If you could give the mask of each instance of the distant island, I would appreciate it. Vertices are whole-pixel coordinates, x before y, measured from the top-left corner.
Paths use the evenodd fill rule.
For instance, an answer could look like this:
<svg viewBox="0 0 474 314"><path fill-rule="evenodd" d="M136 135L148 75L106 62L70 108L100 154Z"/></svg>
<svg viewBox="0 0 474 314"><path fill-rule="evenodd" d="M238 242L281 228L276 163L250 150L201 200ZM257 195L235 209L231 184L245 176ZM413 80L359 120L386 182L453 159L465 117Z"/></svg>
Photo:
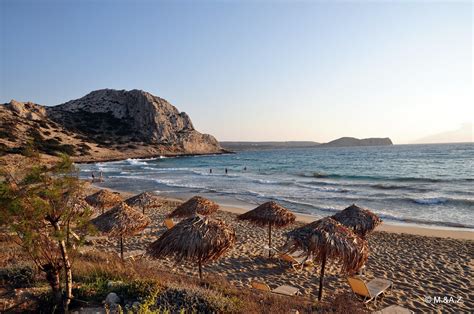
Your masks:
<svg viewBox="0 0 474 314"><path fill-rule="evenodd" d="M321 143L310 141L284 141L280 142L274 141L265 142L237 141L224 141L220 142L221 146L225 149L233 151L256 150L282 149L305 148L314 148L337 147L347 147L370 146L389 146L393 144L390 138L375 138L359 139L351 137L341 137L341 138L325 143Z"/></svg>
<svg viewBox="0 0 474 314"><path fill-rule="evenodd" d="M280 142L276 141L261 142L243 141L221 141L220 144L223 148L232 151L258 150L284 149L299 148L309 148L314 147L319 145L320 143L309 141L284 141Z"/></svg>
<svg viewBox="0 0 474 314"><path fill-rule="evenodd" d="M319 147L344 147L367 146L389 146L393 144L390 138L373 138L359 139L352 137L341 137L341 138L319 145Z"/></svg>
<svg viewBox="0 0 474 314"><path fill-rule="evenodd" d="M0 105L0 155L20 154L30 146L45 155L53 156L65 152L78 162L87 162L150 157L195 154L213 154L226 152L212 135L199 133L194 127L189 116L161 98L140 90L122 90L104 89L92 92L81 98L55 106L43 106L30 102L24 103L13 100L8 103Z"/></svg>

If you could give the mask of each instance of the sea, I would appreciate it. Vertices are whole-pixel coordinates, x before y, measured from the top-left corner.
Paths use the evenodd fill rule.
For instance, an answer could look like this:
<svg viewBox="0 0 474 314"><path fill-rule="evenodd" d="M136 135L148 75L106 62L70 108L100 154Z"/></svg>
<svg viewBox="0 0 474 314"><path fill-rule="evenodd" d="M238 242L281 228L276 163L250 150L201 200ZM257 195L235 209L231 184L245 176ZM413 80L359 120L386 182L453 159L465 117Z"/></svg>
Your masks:
<svg viewBox="0 0 474 314"><path fill-rule="evenodd" d="M90 179L93 172L97 175L102 172L105 180L100 186L123 191L135 192L152 191L160 195L183 199L196 195L200 195L226 205L251 209L262 203L272 200L295 212L310 215L316 218L331 215L353 204L368 208L380 216L384 221L399 224L409 224L448 228L474 229L474 143L453 144L402 145L370 147L283 149L238 152L233 154L177 157L170 158L136 159L90 164L79 164L80 176L85 179Z"/></svg>

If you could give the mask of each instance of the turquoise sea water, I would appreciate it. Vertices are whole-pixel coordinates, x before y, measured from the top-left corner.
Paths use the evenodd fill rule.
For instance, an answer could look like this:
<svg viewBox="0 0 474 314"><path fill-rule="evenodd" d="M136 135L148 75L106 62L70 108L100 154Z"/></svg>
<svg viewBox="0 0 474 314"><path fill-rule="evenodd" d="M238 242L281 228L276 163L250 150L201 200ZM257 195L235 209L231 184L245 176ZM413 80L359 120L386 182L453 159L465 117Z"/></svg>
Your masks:
<svg viewBox="0 0 474 314"><path fill-rule="evenodd" d="M249 208L269 200L274 200L297 212L319 216L330 215L354 203L371 209L387 221L469 228L474 228L474 143L464 144L415 145L402 145L379 147L331 148L254 151L240 152L236 154L171 158L161 158L142 160L131 159L122 161L80 165L82 178L91 178L91 172L103 171L106 180L102 186L135 192L147 190L170 196L185 197L198 194L223 203L243 206Z"/></svg>

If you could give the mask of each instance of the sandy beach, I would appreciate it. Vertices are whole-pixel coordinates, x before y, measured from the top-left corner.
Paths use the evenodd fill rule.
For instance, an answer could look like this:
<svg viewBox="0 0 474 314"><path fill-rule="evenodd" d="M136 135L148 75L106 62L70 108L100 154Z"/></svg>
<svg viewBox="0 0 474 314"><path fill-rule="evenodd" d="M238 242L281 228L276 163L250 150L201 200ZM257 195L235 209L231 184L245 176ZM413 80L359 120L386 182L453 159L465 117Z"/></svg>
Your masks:
<svg viewBox="0 0 474 314"><path fill-rule="evenodd" d="M368 306L370 311L379 310L389 305L396 304L418 312L470 312L474 307L471 294L474 244L472 231L442 230L409 226L382 225L369 238L370 256L366 266L365 276L367 280L379 277L391 280L395 284L389 294ZM227 222L235 228L237 236L237 244L226 255L217 262L204 267L204 272L222 275L234 285L250 287L250 282L254 280L264 281L273 288L284 284L298 287L303 294L314 299L317 295L319 280L319 263L297 271L277 258L269 258L263 255L263 248L267 243L266 231L247 222L243 222L236 219L237 214L246 210L233 207L222 207L214 216ZM126 240L125 245L127 251L143 251L150 243L158 238L165 230L163 223L165 216L181 201L174 199L163 199L163 206L157 209L147 211L153 223L142 234ZM352 293L345 277L339 274L338 266L330 261L326 268L325 287L325 295ZM171 260L150 260L151 263L179 274L196 275L197 271L194 265L182 264L177 265ZM284 233L307 222L314 220L314 217L299 215L295 225L273 231L273 240L276 247L283 245L285 238ZM90 249L117 253L117 240L103 238L95 240ZM122 193L122 197L129 197L130 193Z"/></svg>

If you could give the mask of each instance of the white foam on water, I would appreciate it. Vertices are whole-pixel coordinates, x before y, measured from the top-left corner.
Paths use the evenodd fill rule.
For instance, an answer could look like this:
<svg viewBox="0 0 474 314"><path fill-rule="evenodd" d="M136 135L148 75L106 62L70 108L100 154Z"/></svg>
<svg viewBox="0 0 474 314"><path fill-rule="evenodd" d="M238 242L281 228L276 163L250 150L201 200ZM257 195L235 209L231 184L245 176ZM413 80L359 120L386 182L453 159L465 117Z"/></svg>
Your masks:
<svg viewBox="0 0 474 314"><path fill-rule="evenodd" d="M448 201L444 198L440 198L434 197L436 198L429 198L413 199L414 202L423 205L429 205L442 204L447 202Z"/></svg>

